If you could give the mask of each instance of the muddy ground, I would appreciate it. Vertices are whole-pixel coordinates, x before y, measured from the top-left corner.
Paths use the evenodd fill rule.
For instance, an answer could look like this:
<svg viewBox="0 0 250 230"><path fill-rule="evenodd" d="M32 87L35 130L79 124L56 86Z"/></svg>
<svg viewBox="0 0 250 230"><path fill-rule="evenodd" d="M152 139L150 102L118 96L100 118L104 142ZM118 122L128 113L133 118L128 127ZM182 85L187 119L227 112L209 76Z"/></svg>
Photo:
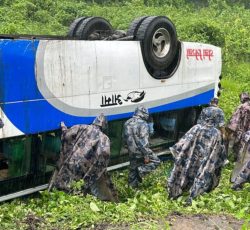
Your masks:
<svg viewBox="0 0 250 230"><path fill-rule="evenodd" d="M118 230L139 229L156 229L163 230L167 229L176 230L240 230L243 223L243 221L235 219L236 218L226 215L207 215L201 214L189 215L177 213L173 213L164 219L157 221L153 221L151 226L150 222L143 222L133 225L133 227L128 224L119 225L101 224L94 227L95 230Z"/></svg>
<svg viewBox="0 0 250 230"><path fill-rule="evenodd" d="M210 230L230 230L228 229L236 230L241 229L241 227L243 223L243 221L238 220L233 217L225 215L204 215L200 214L192 215L182 215L174 214L166 218L170 224L170 229L177 230L192 230L199 230L203 229Z"/></svg>

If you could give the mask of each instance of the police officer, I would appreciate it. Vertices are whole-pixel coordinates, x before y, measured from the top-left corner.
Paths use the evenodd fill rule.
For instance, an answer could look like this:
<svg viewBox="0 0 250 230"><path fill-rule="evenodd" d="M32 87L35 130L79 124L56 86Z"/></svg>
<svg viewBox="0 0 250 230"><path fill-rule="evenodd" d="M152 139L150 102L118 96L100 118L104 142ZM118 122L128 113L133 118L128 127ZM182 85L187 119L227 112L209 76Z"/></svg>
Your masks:
<svg viewBox="0 0 250 230"><path fill-rule="evenodd" d="M226 156L225 148L222 141L222 136L220 130L217 128L221 122L222 118L221 111L213 108L207 107L209 108L203 110L199 123L190 129L170 150L175 159L175 163L167 184L169 195L172 198L176 198L189 189L190 195L186 203L191 205L192 199L205 192L210 191L218 185L220 179L221 169L224 164L225 164ZM221 119L217 118L221 116Z"/></svg>
<svg viewBox="0 0 250 230"><path fill-rule="evenodd" d="M207 117L210 117L210 114L213 114L214 118L214 122L213 126L218 129L219 129L222 135L223 141L223 143L225 147L226 153L228 152L228 144L229 144L227 135L225 127L225 116L223 110L218 106L219 102L219 99L217 98L213 98L210 100L209 107L203 108L199 117L197 121L197 125L198 124L204 125L207 121L206 122ZM229 163L228 159L225 159L224 165L225 163L225 165Z"/></svg>
<svg viewBox="0 0 250 230"><path fill-rule="evenodd" d="M250 184L250 130L243 135L241 149L240 148L241 158L241 162L243 162L243 164L238 173L237 174L235 179L233 179L234 185L233 183L232 189L237 190L239 190L243 188L243 184L247 182L249 182Z"/></svg>
<svg viewBox="0 0 250 230"><path fill-rule="evenodd" d="M233 114L226 128L228 133L229 133L230 137L233 141L233 148L232 146L235 161L239 160L239 155L242 143L242 139L244 135L244 133L250 130L250 97L248 93L247 92L243 92L240 94L240 98L241 104L236 110Z"/></svg>
<svg viewBox="0 0 250 230"><path fill-rule="evenodd" d="M135 111L133 117L124 123L123 138L126 146L127 146L129 153L129 160L130 162L128 184L133 188L137 188L142 181L142 177L154 170L155 170L160 163L159 159L153 152L149 147L149 124L148 126L149 112L144 106L140 105Z"/></svg>
<svg viewBox="0 0 250 230"><path fill-rule="evenodd" d="M54 175L50 187L54 186L58 189L63 190L70 193L72 190L71 186L73 181L84 180L84 193L90 193L102 200L117 201L117 194L111 179L108 174L107 170L110 154L110 139L103 133L103 129L107 126L107 121L104 115L100 114L93 122L92 125L76 125L68 129L63 122L61 123L62 133L62 146L59 161L57 165L57 171Z"/></svg>

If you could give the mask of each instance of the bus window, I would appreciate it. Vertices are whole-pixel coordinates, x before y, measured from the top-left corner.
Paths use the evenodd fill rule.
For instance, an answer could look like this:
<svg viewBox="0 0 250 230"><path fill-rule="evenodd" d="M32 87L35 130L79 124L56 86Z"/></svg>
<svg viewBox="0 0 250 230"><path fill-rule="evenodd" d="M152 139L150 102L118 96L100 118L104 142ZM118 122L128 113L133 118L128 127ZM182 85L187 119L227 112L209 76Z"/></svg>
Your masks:
<svg viewBox="0 0 250 230"><path fill-rule="evenodd" d="M16 177L26 175L29 173L31 160L31 137L20 137L16 138L8 139L2 141L0 145L1 150L0 157L1 161L0 170L0 180L3 180L7 178Z"/></svg>
<svg viewBox="0 0 250 230"><path fill-rule="evenodd" d="M178 123L178 113L174 112L162 112L154 114L153 113L152 117L154 125L154 133L150 138L150 144L152 149L157 152L159 151L163 151L167 150L170 145L174 143L177 137L178 131L177 127Z"/></svg>

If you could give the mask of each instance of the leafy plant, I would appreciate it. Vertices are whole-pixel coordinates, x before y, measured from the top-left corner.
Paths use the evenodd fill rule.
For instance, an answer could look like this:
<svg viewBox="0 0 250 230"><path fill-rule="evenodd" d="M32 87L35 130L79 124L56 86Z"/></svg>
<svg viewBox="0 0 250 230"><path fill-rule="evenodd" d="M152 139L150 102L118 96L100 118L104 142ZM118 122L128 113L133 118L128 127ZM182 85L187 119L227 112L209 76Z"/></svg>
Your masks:
<svg viewBox="0 0 250 230"><path fill-rule="evenodd" d="M6 229L23 229L27 228L27 221L22 221L30 216L34 216L40 221L36 223L37 229L75 229L94 226L99 223L107 223L114 224L129 223L135 229L156 229L157 225L155 221L166 216L170 213L174 212L189 213L216 213L231 214L237 218L245 220L247 227L247 222L250 221L250 206L249 208L250 197L249 192L250 184L247 184L243 190L238 192L234 191L230 188L229 179L232 167L232 165L225 168L223 174L220 184L215 190L208 194L201 196L194 200L192 206L188 207L184 207L185 196L180 197L176 200L172 200L168 199L166 189L166 176L170 171L172 167L172 163L168 162L161 165L156 171L145 178L140 188L136 191L127 188L127 170L114 172L112 174L113 180L117 187L121 199L120 203L103 202L90 195L85 196L77 195L70 195L55 190L50 193L46 191L41 192L39 197L27 199L18 199L11 202L2 204L1 207L0 221ZM164 224L168 227L168 222Z"/></svg>

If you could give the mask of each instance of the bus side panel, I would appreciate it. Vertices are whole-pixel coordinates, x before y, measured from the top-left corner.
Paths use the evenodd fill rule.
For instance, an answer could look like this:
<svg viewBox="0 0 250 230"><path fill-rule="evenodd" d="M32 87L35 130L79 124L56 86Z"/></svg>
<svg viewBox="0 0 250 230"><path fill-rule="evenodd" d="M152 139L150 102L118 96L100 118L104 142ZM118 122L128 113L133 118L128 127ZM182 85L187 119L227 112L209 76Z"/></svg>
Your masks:
<svg viewBox="0 0 250 230"><path fill-rule="evenodd" d="M144 104L152 112L158 112L184 108L208 103L209 99L214 95L215 83L213 72L210 79L200 80L197 74L197 81L191 80L192 72L183 68L186 49L183 52L180 67L172 77L163 81L152 78L146 71L142 58L139 42L123 41L117 42L107 41L107 46L97 41L47 41L19 40L0 40L1 58L0 56L1 74L0 86L1 90L0 99L3 118L5 122L11 121L0 131L0 138L26 134L30 134L58 129L61 120L69 126L83 123L88 124L92 122L95 116L102 112L107 115L109 120L115 120L131 116L134 109L140 104ZM140 70L132 71L131 66L127 72L132 75L125 79L126 59L129 59L127 63L137 63L139 58ZM38 86L42 81L53 94L48 98ZM109 60L107 54L116 47L120 50L117 54L117 59L113 56ZM197 65L192 71L201 71L199 66L205 64L197 60ZM42 56L37 55L41 44L45 44ZM131 56L122 57L124 52L130 49ZM67 68L70 77L62 75ZM190 43L190 47L197 47L197 43ZM76 52L67 52L75 47ZM119 75L119 69L123 69L123 73ZM115 85L119 85L120 89L114 89ZM94 87L95 78L98 85ZM189 58L197 59L197 57L190 56ZM98 46L98 52L93 52ZM79 63L74 67L75 61ZM93 92L87 87L91 86ZM85 61L80 60L85 56ZM122 62L116 61L121 58ZM213 57L208 56L206 60ZM93 63L98 62L97 66ZM125 90L121 90L124 86Z"/></svg>

